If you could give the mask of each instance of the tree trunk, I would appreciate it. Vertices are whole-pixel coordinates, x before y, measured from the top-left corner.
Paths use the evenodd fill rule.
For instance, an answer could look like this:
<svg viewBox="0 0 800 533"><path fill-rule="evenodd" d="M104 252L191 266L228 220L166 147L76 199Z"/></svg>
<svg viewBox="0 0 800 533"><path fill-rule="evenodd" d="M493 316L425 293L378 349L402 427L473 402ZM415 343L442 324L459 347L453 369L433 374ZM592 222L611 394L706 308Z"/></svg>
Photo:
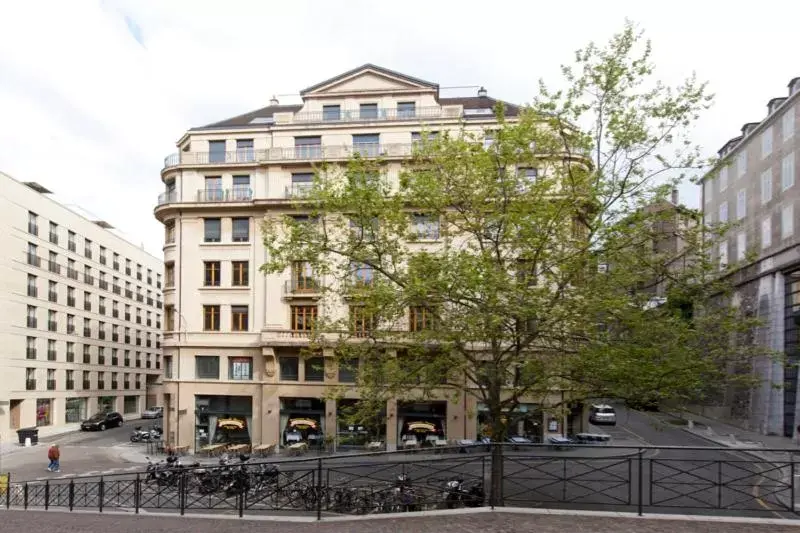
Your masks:
<svg viewBox="0 0 800 533"><path fill-rule="evenodd" d="M503 418L503 414L498 405L499 401L494 405L490 407L492 437L491 460L490 501L492 506L504 506L503 484L504 472L504 442L506 438L506 423Z"/></svg>

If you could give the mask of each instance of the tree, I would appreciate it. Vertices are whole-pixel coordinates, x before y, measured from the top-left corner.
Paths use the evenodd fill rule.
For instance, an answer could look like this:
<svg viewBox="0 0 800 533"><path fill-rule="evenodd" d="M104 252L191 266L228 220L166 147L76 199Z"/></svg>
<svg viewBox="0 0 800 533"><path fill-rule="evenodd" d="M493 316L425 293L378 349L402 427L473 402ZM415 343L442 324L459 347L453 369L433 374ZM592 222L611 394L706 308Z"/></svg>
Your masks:
<svg viewBox="0 0 800 533"><path fill-rule="evenodd" d="M678 224L670 230L685 244L678 250L661 250L651 245L664 221L675 214L647 207L664 201L668 190L703 163L687 138L690 126L711 102L704 84L691 79L673 89L652 80L649 43L629 24L602 49L592 45L576 54L576 66L562 68L568 89L552 92L546 89L512 121L506 118L502 104L495 109L499 125L490 132L469 127L424 138L397 177L388 172L386 162L356 155L345 165L321 165L310 190L297 209L309 217L273 216L265 221L263 231L268 260L261 268L266 273L283 272L298 260L306 261L315 278L323 280L324 297L311 345L333 347L341 365L360 360L357 385L364 409L376 412L387 400L472 395L487 407L493 437L501 441L507 432L505 416L523 401L533 401L558 412L569 402L605 397L641 400L692 398L707 393L707 383L723 384L732 379L727 368L753 356L753 347L730 343L730 338L751 326L727 305L708 305L710 296L728 293L709 252L725 228L705 228L700 224ZM658 282L668 287L670 305L649 306L645 287ZM494 471L493 494L500 494L501 470ZM664 267L686 258L679 269Z"/></svg>

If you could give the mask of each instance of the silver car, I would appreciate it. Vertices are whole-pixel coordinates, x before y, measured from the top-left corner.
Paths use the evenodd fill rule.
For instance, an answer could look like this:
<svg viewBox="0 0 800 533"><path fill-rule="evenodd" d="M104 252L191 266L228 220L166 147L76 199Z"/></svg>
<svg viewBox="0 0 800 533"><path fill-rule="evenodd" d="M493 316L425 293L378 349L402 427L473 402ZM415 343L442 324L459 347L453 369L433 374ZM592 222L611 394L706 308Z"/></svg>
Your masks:
<svg viewBox="0 0 800 533"><path fill-rule="evenodd" d="M141 419L155 419L163 417L163 407L150 407L141 414Z"/></svg>
<svg viewBox="0 0 800 533"><path fill-rule="evenodd" d="M589 419L590 423L596 425L616 425L616 413L613 407L606 404L591 405Z"/></svg>

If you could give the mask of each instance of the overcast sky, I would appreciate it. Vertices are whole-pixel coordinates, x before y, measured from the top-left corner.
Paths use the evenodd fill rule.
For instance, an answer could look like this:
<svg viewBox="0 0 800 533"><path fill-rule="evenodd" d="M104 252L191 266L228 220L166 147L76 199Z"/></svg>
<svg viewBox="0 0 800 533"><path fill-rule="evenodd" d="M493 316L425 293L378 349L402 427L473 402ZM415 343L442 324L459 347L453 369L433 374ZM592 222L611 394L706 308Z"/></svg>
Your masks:
<svg viewBox="0 0 800 533"><path fill-rule="evenodd" d="M369 61L444 86L485 85L491 96L523 104L531 100L541 79L557 81L559 64L571 61L573 51L591 40L603 42L629 18L640 25L653 41L659 78L675 84L694 71L709 83L717 101L698 126L695 138L709 156L736 134L744 123L763 119L769 98L787 95L787 82L800 74L797 24L800 2L764 0L739 6L726 2L672 0L668 2L573 0L569 2L512 1L312 1L103 0L0 0L0 169L23 181L37 181L54 191L61 202L79 204L160 256L163 231L151 214L158 194L164 189L158 176L164 157L175 150L174 143L186 129L264 106L272 94L296 94L300 89ZM692 186L681 191L683 201L696 207L698 191Z"/></svg>

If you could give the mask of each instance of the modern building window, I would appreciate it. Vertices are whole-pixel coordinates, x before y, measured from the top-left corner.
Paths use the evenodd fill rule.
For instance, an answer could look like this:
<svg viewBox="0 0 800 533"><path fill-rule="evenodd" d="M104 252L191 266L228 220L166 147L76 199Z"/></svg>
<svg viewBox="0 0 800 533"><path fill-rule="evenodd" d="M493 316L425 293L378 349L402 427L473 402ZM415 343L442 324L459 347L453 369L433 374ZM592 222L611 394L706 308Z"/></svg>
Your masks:
<svg viewBox="0 0 800 533"><path fill-rule="evenodd" d="M313 136L309 137L294 137L294 143L295 147L294 152L295 157L302 159L316 159L320 158L322 154L321 137L319 136Z"/></svg>
<svg viewBox="0 0 800 533"><path fill-rule="evenodd" d="M288 191L288 197L302 197L306 196L313 186L313 173L302 172L304 173L292 173L291 178L291 185Z"/></svg>
<svg viewBox="0 0 800 533"><path fill-rule="evenodd" d="M48 369L47 372L47 390L51 390L51 391L56 389L56 386L55 369Z"/></svg>
<svg viewBox="0 0 800 533"><path fill-rule="evenodd" d="M26 390L36 390L36 368L26 368Z"/></svg>
<svg viewBox="0 0 800 533"><path fill-rule="evenodd" d="M48 356L47 354L48 361L57 361L57 356L56 341L53 339L49 339L48 342Z"/></svg>
<svg viewBox="0 0 800 533"><path fill-rule="evenodd" d="M728 241L724 241L719 244L719 265L721 269L727 267L728 263Z"/></svg>
<svg viewBox="0 0 800 533"><path fill-rule="evenodd" d="M75 307L76 305L76 298L75 294L77 290L73 287L68 286L67 289L67 305L71 307Z"/></svg>
<svg viewBox="0 0 800 533"><path fill-rule="evenodd" d="M28 273L27 278L27 295L30 297L36 298L38 294L37 277Z"/></svg>
<svg viewBox="0 0 800 533"><path fill-rule="evenodd" d="M237 162L250 162L255 160L254 147L254 139L236 139L236 152Z"/></svg>
<svg viewBox="0 0 800 533"><path fill-rule="evenodd" d="M231 307L231 317L232 321L231 328L232 331L248 331L248 306L235 305Z"/></svg>
<svg viewBox="0 0 800 533"><path fill-rule="evenodd" d="M48 330L52 332L57 332L57 312L54 310L48 310Z"/></svg>
<svg viewBox="0 0 800 533"><path fill-rule="evenodd" d="M362 120L373 120L378 118L378 103L362 103L359 107L359 118Z"/></svg>
<svg viewBox="0 0 800 533"><path fill-rule="evenodd" d="M50 302L57 303L58 297L57 282L53 281L48 281L48 299Z"/></svg>
<svg viewBox="0 0 800 533"><path fill-rule="evenodd" d="M82 378L82 389L87 390L91 388L91 375L89 371L83 371Z"/></svg>
<svg viewBox="0 0 800 533"><path fill-rule="evenodd" d="M35 337L28 336L26 339L26 359L36 359L37 356L36 339Z"/></svg>
<svg viewBox="0 0 800 533"><path fill-rule="evenodd" d="M305 376L305 381L314 382L324 382L324 357L309 357L304 360Z"/></svg>
<svg viewBox="0 0 800 533"><path fill-rule="evenodd" d="M772 153L773 145L773 134L771 126L764 129L761 135L761 153L762 159L767 157Z"/></svg>
<svg viewBox="0 0 800 533"><path fill-rule="evenodd" d="M291 292L316 292L318 289L318 284L315 278L311 263L307 261L296 261L292 263L291 270Z"/></svg>
<svg viewBox="0 0 800 533"><path fill-rule="evenodd" d="M762 220L761 227L761 239L762 249L765 249L771 246L772 227L771 224L771 217L768 217Z"/></svg>
<svg viewBox="0 0 800 533"><path fill-rule="evenodd" d="M740 152L737 157L737 177L741 178L747 171L748 160L746 148L743 148Z"/></svg>
<svg viewBox="0 0 800 533"><path fill-rule="evenodd" d="M69 340L66 344L66 362L71 363L75 362L75 354L74 347L75 343L70 341Z"/></svg>
<svg viewBox="0 0 800 533"><path fill-rule="evenodd" d="M337 121L341 119L341 109L340 105L323 105L323 112L322 116L324 121Z"/></svg>
<svg viewBox="0 0 800 533"><path fill-rule="evenodd" d="M201 198L197 199L201 201L217 202L224 200L224 192L222 188L222 176L206 176L204 179L204 189L201 193Z"/></svg>
<svg viewBox="0 0 800 533"><path fill-rule="evenodd" d="M90 292L84 291L84 310L89 311L91 311L92 308L91 303L91 294Z"/></svg>
<svg viewBox="0 0 800 533"><path fill-rule="evenodd" d="M422 214L414 214L412 221L415 235L418 239L427 240L438 240L440 236L440 222L437 216Z"/></svg>
<svg viewBox="0 0 800 533"><path fill-rule="evenodd" d="M58 254L50 250L48 260L48 268L50 272L56 273L60 273L60 269L58 263Z"/></svg>
<svg viewBox="0 0 800 533"><path fill-rule="evenodd" d="M380 134L355 134L352 136L353 148L354 153L358 153L364 156L375 156L379 155L380 145Z"/></svg>
<svg viewBox="0 0 800 533"><path fill-rule="evenodd" d="M219 379L219 356L195 356L196 374L197 379Z"/></svg>
<svg viewBox="0 0 800 533"><path fill-rule="evenodd" d="M74 379L74 370L66 370L66 390L74 390L75 386ZM68 412L67 417L67 422L70 423L69 406L72 399L68 398L67 403L68 407L67 408ZM81 420L72 420L72 422L78 422Z"/></svg>
<svg viewBox="0 0 800 533"><path fill-rule="evenodd" d="M236 201L247 201L252 199L252 191L250 187L250 175L234 175L232 178L232 199Z"/></svg>
<svg viewBox="0 0 800 533"><path fill-rule="evenodd" d="M92 257L92 241L88 239L85 239L85 257L91 259Z"/></svg>
<svg viewBox="0 0 800 533"><path fill-rule="evenodd" d="M38 236L38 214L28 211L28 233Z"/></svg>
<svg viewBox="0 0 800 533"><path fill-rule="evenodd" d="M204 261L204 286L220 286L220 280L221 262L217 261Z"/></svg>
<svg viewBox="0 0 800 533"><path fill-rule="evenodd" d="M250 218L232 218L232 242L249 242L249 232Z"/></svg>
<svg viewBox="0 0 800 533"><path fill-rule="evenodd" d="M781 214L781 234L783 240L793 235L794 225L793 205L791 204L783 207Z"/></svg>
<svg viewBox="0 0 800 533"><path fill-rule="evenodd" d="M72 231L68 230L68 250L72 252L76 252L76 234Z"/></svg>
<svg viewBox="0 0 800 533"><path fill-rule="evenodd" d="M220 305L203 305L203 322L205 331L220 331Z"/></svg>
<svg viewBox="0 0 800 533"><path fill-rule="evenodd" d="M795 127L794 128L795 120L795 111L794 106L786 110L782 118L782 138L784 141L788 139L793 136Z"/></svg>
<svg viewBox="0 0 800 533"><path fill-rule="evenodd" d="M397 112L398 118L414 118L416 115L416 102L397 102Z"/></svg>
<svg viewBox="0 0 800 533"><path fill-rule="evenodd" d="M248 357L232 357L228 359L228 375L230 380L253 380L253 365L252 358Z"/></svg>
<svg viewBox="0 0 800 533"><path fill-rule="evenodd" d="M204 242L221 242L221 218L205 218L204 221Z"/></svg>
<svg viewBox="0 0 800 533"><path fill-rule="evenodd" d="M279 358L280 376L280 380L285 381L299 381L299 361L298 357L283 356Z"/></svg>
<svg viewBox="0 0 800 533"><path fill-rule="evenodd" d="M99 250L99 261L102 265L106 265L107 259L106 248L100 245Z"/></svg>
<svg viewBox="0 0 800 533"><path fill-rule="evenodd" d="M291 331L310 331L313 329L317 316L317 306L310 306L305 305L301 306L291 306Z"/></svg>
<svg viewBox="0 0 800 533"><path fill-rule="evenodd" d="M772 172L771 168L764 171L761 175L761 201L762 205L768 203L772 198Z"/></svg>
<svg viewBox="0 0 800 533"><path fill-rule="evenodd" d="M222 140L218 140L216 141L209 141L209 152L208 157L210 163L217 163L226 161L226 141Z"/></svg>
<svg viewBox="0 0 800 533"><path fill-rule="evenodd" d="M113 255L113 262L112 266L115 271L119 271L120 269L120 257L118 253L114 252Z"/></svg>
<svg viewBox="0 0 800 533"><path fill-rule="evenodd" d="M719 223L723 224L728 222L728 205L727 201L722 203L721 203L719 207Z"/></svg>
<svg viewBox="0 0 800 533"><path fill-rule="evenodd" d="M37 307L28 305L27 308L27 328L37 328Z"/></svg>
<svg viewBox="0 0 800 533"><path fill-rule="evenodd" d="M51 221L49 224L49 241L54 244L58 245L58 225L55 223Z"/></svg>
<svg viewBox="0 0 800 533"><path fill-rule="evenodd" d="M84 344L83 347L83 363L86 364L91 364L91 356L90 345Z"/></svg>
<svg viewBox="0 0 800 533"><path fill-rule="evenodd" d="M727 189L728 183L728 164L722 166L719 172L719 192L723 192Z"/></svg>
<svg viewBox="0 0 800 533"><path fill-rule="evenodd" d="M737 220L743 219L746 215L747 200L746 197L746 189L740 189L737 193Z"/></svg>
<svg viewBox="0 0 800 533"><path fill-rule="evenodd" d="M249 261L232 261L232 286L245 287L249 285Z"/></svg>
<svg viewBox="0 0 800 533"><path fill-rule="evenodd" d="M75 315L69 314L67 314L67 334L74 334L75 330Z"/></svg>
<svg viewBox="0 0 800 533"><path fill-rule="evenodd" d="M790 153L782 159L782 164L781 179L782 187L782 191L785 191L794 185L794 157L795 159L794 153Z"/></svg>
<svg viewBox="0 0 800 533"><path fill-rule="evenodd" d="M167 221L165 224L165 244L173 244L175 241L175 221ZM118 266L114 268L119 271L118 263L114 263Z"/></svg>

